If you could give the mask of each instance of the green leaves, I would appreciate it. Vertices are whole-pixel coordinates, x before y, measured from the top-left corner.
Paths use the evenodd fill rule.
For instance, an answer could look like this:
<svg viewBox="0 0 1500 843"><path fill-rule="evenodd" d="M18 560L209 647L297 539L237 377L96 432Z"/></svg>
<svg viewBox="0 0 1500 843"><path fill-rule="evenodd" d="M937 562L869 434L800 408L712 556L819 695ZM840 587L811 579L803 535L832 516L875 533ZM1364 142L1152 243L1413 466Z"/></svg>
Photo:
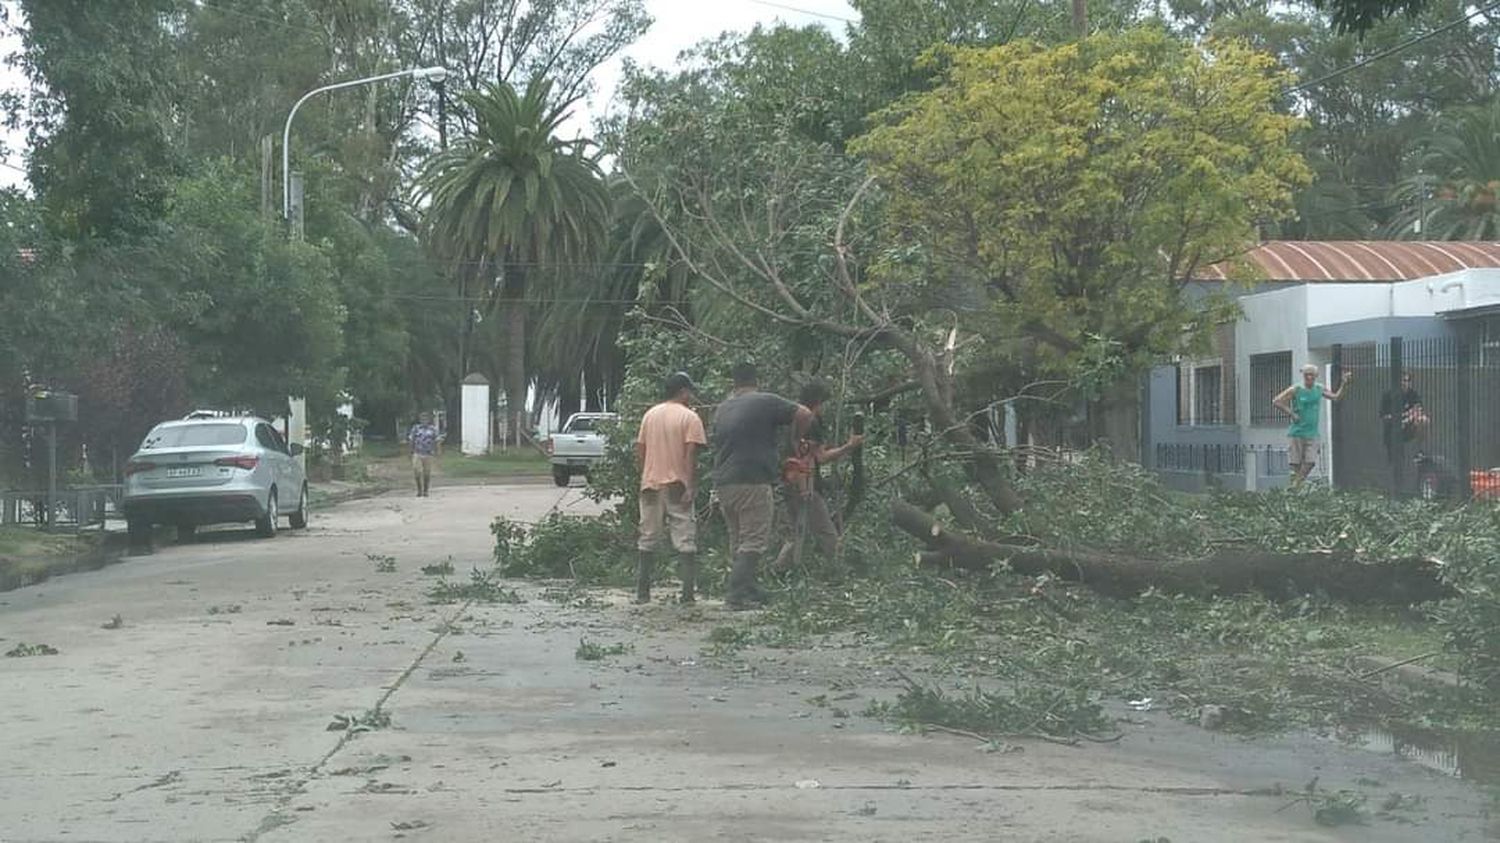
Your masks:
<svg viewBox="0 0 1500 843"><path fill-rule="evenodd" d="M440 250L456 261L549 262L572 259L598 248L609 214L610 198L589 140L565 141L557 133L575 101L554 99L550 81L537 78L521 92L504 83L466 94L464 100L474 112L475 129L451 148L432 157L419 179L431 202L427 229Z"/></svg>
<svg viewBox="0 0 1500 843"><path fill-rule="evenodd" d="M1232 42L1196 46L1156 30L1138 29L1052 49L1026 41L995 48L947 50L948 67L940 86L897 103L878 117L881 124L853 144L886 192L887 240L921 250L922 263L877 263L876 279L891 287L942 279L952 297L982 305L976 327L993 339L986 354L1033 360L1039 375L1068 371L1089 359L1082 338L1096 336L1136 361L1178 348L1192 311L1179 292L1199 268L1237 253L1255 237L1256 223L1288 213L1293 190L1309 178L1304 164L1288 143L1297 121L1274 110L1283 77L1270 57Z"/></svg>

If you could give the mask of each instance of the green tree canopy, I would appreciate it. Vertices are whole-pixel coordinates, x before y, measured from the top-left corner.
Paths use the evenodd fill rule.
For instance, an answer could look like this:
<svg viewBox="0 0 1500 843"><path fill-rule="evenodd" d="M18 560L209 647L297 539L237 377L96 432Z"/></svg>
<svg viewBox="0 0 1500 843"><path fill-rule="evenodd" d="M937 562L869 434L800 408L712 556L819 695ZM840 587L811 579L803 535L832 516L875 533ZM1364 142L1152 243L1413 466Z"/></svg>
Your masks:
<svg viewBox="0 0 1500 843"><path fill-rule="evenodd" d="M885 194L885 255L873 266L873 277L929 304L961 309L982 306L991 321L982 333L1068 359L1085 351L1084 337L1101 337L1131 354L1160 354L1180 344L1183 326L1202 319L1180 294L1199 269L1241 253L1255 239L1257 225L1288 213L1294 190L1309 180L1308 168L1289 143L1298 121L1274 108L1285 78L1271 57L1231 41L1198 46L1149 28L1114 36L1096 35L1080 43L1050 48L1030 42L954 52L941 85L891 107L880 126L854 144Z"/></svg>

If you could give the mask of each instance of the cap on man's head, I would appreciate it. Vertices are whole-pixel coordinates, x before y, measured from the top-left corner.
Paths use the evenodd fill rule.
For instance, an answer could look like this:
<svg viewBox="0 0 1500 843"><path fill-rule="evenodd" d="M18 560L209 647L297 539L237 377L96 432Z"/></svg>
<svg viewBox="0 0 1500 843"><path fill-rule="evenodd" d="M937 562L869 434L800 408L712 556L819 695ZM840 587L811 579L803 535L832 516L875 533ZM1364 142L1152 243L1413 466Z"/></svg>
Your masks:
<svg viewBox="0 0 1500 843"><path fill-rule="evenodd" d="M733 382L735 387L758 386L758 374L756 365L752 362L743 361L734 365L731 371Z"/></svg>
<svg viewBox="0 0 1500 843"><path fill-rule="evenodd" d="M698 388L686 372L678 371L667 376L663 383L663 393L668 398L674 397L684 390L696 393Z"/></svg>

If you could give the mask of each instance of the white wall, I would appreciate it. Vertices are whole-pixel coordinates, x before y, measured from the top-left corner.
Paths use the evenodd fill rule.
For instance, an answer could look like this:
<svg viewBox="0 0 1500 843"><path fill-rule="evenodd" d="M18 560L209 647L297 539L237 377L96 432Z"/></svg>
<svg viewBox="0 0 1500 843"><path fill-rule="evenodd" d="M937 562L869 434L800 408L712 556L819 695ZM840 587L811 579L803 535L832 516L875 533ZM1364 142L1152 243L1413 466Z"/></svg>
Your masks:
<svg viewBox="0 0 1500 843"><path fill-rule="evenodd" d="M1391 316L1391 285L1378 283L1335 283L1310 285L1305 286L1308 301L1305 328Z"/></svg>
<svg viewBox="0 0 1500 843"><path fill-rule="evenodd" d="M1244 296L1239 300L1248 320L1253 310L1262 319L1268 316L1288 321L1291 313L1280 309L1297 296L1303 297L1302 328L1388 317L1428 317L1449 311L1500 304L1500 269L1471 269L1412 281L1389 283L1318 283Z"/></svg>
<svg viewBox="0 0 1500 843"><path fill-rule="evenodd" d="M1415 281L1403 282L1392 285L1392 316L1428 316L1448 311L1500 304L1500 269L1471 269Z"/></svg>
<svg viewBox="0 0 1500 843"><path fill-rule="evenodd" d="M1236 326L1236 349L1237 417L1242 425L1244 443L1257 445L1284 444L1285 426L1259 427L1250 425L1252 407L1257 402L1269 400L1251 393L1250 356L1291 350L1293 375L1308 360L1307 335L1308 303L1308 285L1293 288L1249 296L1239 300L1244 316Z"/></svg>
<svg viewBox="0 0 1500 843"><path fill-rule="evenodd" d="M483 455L488 453L490 448L490 385L482 383L476 384L466 383L461 386L462 411L461 416L461 452L466 455Z"/></svg>

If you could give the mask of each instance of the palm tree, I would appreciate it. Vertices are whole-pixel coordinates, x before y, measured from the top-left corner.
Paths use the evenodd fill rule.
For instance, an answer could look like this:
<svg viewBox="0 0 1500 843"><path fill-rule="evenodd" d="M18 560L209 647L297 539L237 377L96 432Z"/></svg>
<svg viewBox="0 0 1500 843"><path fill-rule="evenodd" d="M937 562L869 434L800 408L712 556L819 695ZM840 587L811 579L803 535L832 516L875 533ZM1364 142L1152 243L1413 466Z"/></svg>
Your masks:
<svg viewBox="0 0 1500 843"><path fill-rule="evenodd" d="M435 248L454 262L459 274L479 273L485 289L498 295L506 310L505 388L512 431L522 430L529 373L526 364L527 279L534 268L584 262L600 245L609 218L610 196L591 141L581 138L569 141L558 138L558 131L575 100L553 102L551 81L534 79L522 94L505 82L463 95L472 117L472 130L430 160L419 180L430 202L426 219L428 235Z"/></svg>
<svg viewBox="0 0 1500 843"><path fill-rule="evenodd" d="M1437 120L1432 131L1420 141L1413 157L1417 172L1397 184L1393 197L1405 209L1391 222L1392 235L1399 238L1441 240L1500 240L1500 98L1485 106L1458 110ZM1414 224L1421 218L1420 232Z"/></svg>

